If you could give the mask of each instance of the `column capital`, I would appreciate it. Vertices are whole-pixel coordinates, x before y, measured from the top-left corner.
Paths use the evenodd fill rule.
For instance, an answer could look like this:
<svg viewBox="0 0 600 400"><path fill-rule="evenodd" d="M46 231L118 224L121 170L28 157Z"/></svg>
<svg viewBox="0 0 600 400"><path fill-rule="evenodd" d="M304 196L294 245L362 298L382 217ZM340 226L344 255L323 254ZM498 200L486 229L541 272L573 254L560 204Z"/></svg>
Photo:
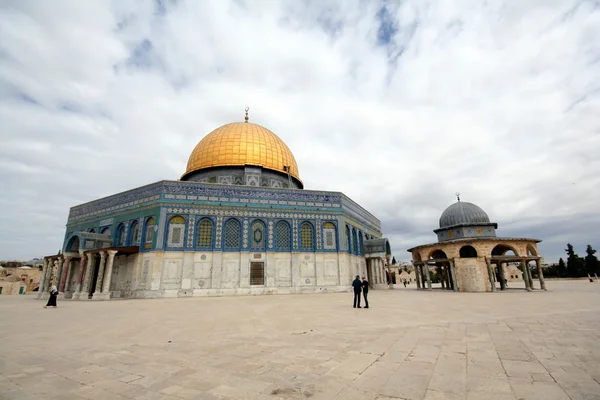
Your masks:
<svg viewBox="0 0 600 400"><path fill-rule="evenodd" d="M100 251L99 254L101 258L101 259L105 259L107 255L106 251Z"/></svg>
<svg viewBox="0 0 600 400"><path fill-rule="evenodd" d="M115 256L118 252L118 250L108 250L105 252L107 252L109 256L113 256L114 258L114 254Z"/></svg>

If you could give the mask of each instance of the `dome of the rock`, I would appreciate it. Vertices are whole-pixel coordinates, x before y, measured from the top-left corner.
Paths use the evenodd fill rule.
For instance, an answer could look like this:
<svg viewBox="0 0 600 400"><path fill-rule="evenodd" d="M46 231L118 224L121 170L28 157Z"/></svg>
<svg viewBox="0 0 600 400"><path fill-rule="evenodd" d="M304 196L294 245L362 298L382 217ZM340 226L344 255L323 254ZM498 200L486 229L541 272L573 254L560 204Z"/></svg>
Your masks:
<svg viewBox="0 0 600 400"><path fill-rule="evenodd" d="M247 166L258 167L287 175L289 169L289 175L297 180L302 187L296 160L287 145L277 135L266 128L257 124L246 122L234 122L222 126L209 133L196 145L189 158L186 171L181 179L185 180L194 172L221 167L243 167Z"/></svg>

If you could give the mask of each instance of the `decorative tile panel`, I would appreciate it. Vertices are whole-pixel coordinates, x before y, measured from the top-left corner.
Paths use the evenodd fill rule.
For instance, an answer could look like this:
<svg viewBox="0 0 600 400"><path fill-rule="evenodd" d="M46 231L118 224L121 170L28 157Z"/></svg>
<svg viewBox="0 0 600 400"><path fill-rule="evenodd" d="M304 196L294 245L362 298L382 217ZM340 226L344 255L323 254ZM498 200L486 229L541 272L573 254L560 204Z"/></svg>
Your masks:
<svg viewBox="0 0 600 400"><path fill-rule="evenodd" d="M295 218L292 222L293 222L292 230L293 238L293 248L296 249L298 248L298 222Z"/></svg>
<svg viewBox="0 0 600 400"><path fill-rule="evenodd" d="M223 218L220 214L218 217L217 215L216 230L216 239L215 248L221 248L221 246L222 228ZM201 213L204 214L209 214L207 213ZM210 215L214 215L216 214L212 214Z"/></svg>
<svg viewBox="0 0 600 400"><path fill-rule="evenodd" d="M194 215L190 215L188 221L188 228L187 243L187 247L190 248L194 247L194 243L195 225L195 217Z"/></svg>
<svg viewBox="0 0 600 400"><path fill-rule="evenodd" d="M248 226L249 222L247 218L245 218L243 222L243 247L244 249L248 248Z"/></svg>
<svg viewBox="0 0 600 400"><path fill-rule="evenodd" d="M273 221L271 220L269 220L268 225L268 245L269 249L272 249L273 247Z"/></svg>
<svg viewBox="0 0 600 400"><path fill-rule="evenodd" d="M315 227L316 233L316 247L317 249L321 249L321 240L322 226L322 222L319 218L318 220L317 218Z"/></svg>

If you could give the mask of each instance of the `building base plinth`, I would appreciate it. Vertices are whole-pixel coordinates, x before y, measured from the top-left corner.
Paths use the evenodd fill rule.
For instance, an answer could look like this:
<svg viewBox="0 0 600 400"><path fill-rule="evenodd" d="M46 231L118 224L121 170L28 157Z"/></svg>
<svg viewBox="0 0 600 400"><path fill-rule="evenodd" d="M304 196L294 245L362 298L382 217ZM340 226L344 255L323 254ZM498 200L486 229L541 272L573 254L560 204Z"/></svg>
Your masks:
<svg viewBox="0 0 600 400"><path fill-rule="evenodd" d="M110 292L105 292L107 293L94 293L92 297L92 300L109 300L110 298Z"/></svg>

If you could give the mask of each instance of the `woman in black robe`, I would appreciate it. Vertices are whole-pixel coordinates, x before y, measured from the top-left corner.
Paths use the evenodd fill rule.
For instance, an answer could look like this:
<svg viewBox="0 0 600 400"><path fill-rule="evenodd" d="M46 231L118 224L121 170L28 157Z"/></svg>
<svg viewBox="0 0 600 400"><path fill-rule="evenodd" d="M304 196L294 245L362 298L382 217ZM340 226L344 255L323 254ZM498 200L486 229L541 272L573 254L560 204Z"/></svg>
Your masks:
<svg viewBox="0 0 600 400"><path fill-rule="evenodd" d="M54 285L53 284L50 290L50 296L48 301L44 308L52 307L57 308L57 301L56 303L58 292L57 287Z"/></svg>

